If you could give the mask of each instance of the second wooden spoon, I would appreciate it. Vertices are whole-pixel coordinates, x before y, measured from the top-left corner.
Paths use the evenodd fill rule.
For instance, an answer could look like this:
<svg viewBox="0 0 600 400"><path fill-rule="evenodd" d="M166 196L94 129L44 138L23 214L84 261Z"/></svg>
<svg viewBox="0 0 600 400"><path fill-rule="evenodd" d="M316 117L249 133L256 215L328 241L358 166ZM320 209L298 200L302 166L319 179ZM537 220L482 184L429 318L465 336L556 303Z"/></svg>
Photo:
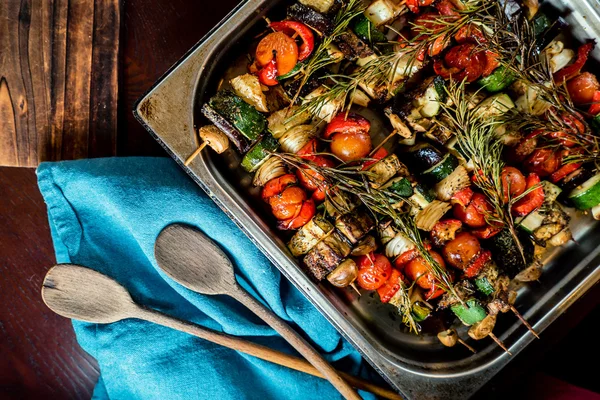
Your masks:
<svg viewBox="0 0 600 400"><path fill-rule="evenodd" d="M209 238L198 230L188 225L178 224L171 224L161 231L155 243L155 257L160 268L171 278L186 288L199 293L210 295L218 294L231 296L243 304L268 324L286 340L316 368L320 371L327 380L347 399L352 399L356 400L361 398L352 388L337 372L317 351L282 320L238 285L234 275L233 265L224 252Z"/></svg>

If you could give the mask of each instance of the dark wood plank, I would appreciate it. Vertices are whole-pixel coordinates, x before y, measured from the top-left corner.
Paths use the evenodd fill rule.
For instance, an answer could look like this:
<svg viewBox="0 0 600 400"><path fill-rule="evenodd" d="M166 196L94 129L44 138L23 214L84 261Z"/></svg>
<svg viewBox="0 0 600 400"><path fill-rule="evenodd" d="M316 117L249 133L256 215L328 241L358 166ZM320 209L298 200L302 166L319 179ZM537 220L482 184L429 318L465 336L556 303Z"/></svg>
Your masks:
<svg viewBox="0 0 600 400"><path fill-rule="evenodd" d="M119 0L5 0L0 3L0 119L0 165L34 167L41 161L115 155L116 151L118 53L120 20Z"/></svg>
<svg viewBox="0 0 600 400"><path fill-rule="evenodd" d="M97 364L76 342L70 321L51 312L41 301L40 288L47 269L55 262L44 202L38 190L34 170L19 168L0 168L0 227L0 311L0 398L74 398L89 399L98 375Z"/></svg>

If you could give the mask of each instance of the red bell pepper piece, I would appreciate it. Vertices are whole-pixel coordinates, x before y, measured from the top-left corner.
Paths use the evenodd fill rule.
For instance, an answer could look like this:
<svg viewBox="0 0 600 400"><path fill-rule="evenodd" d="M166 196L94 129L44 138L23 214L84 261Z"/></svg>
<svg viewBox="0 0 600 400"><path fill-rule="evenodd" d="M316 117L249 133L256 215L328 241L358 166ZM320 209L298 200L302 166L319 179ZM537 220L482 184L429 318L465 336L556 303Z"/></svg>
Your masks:
<svg viewBox="0 0 600 400"><path fill-rule="evenodd" d="M451 203L454 204L458 204L464 207L465 207L470 203L474 193L470 186L455 193L454 194L451 199Z"/></svg>
<svg viewBox="0 0 600 400"><path fill-rule="evenodd" d="M445 293L445 290L440 288L436 286L435 286L431 289L427 290L424 294L426 300L432 300L440 296Z"/></svg>
<svg viewBox="0 0 600 400"><path fill-rule="evenodd" d="M388 153L386 149L382 147L380 147L374 154L370 156L370 160L364 162L363 165L362 170L366 169L380 160L386 157L387 157Z"/></svg>
<svg viewBox="0 0 600 400"><path fill-rule="evenodd" d="M385 303L389 302L392 297L397 293L401 286L399 279L404 280L404 278L398 270L393 268L390 276L386 282L382 286L377 289L377 291L380 297L381 302Z"/></svg>
<svg viewBox="0 0 600 400"><path fill-rule="evenodd" d="M302 44L299 46L298 61L302 61L308 58L314 49L314 37L313 33L309 27L302 23L294 21L286 20L287 21L273 22L268 25L276 31L281 31L291 36L296 33L302 39Z"/></svg>
<svg viewBox="0 0 600 400"><path fill-rule="evenodd" d="M494 236L499 233L502 229L500 227L496 227L489 225L483 228L474 229L469 232L479 239L488 239Z"/></svg>
<svg viewBox="0 0 600 400"><path fill-rule="evenodd" d="M277 60L273 59L259 71L258 74L259 81L263 84L267 86L275 86L279 83L276 78L277 78L278 74L276 61Z"/></svg>
<svg viewBox="0 0 600 400"><path fill-rule="evenodd" d="M367 119L356 113L349 113L347 116L345 112L339 112L328 125L323 135L325 139L330 139L334 133L368 133L370 129L370 123Z"/></svg>
<svg viewBox="0 0 600 400"><path fill-rule="evenodd" d="M580 73L581 70L587 61L589 54L594 47L594 43L590 43L583 45L578 48L577 55L575 62L561 69L554 74L554 81L559 84L562 84L563 82L573 78Z"/></svg>
<svg viewBox="0 0 600 400"><path fill-rule="evenodd" d="M529 192L522 198L515 203L512 208L512 213L517 216L523 216L527 215L542 205L545 198L545 194L541 185L539 185L540 179L538 175L532 172L527 178L527 189ZM537 186L534 190L529 190L535 186Z"/></svg>
<svg viewBox="0 0 600 400"><path fill-rule="evenodd" d="M442 247L446 242L453 240L456 236L456 234L462 227L462 221L455 219L444 219L446 220L441 220L436 223L430 233L430 238L434 245Z"/></svg>
<svg viewBox="0 0 600 400"><path fill-rule="evenodd" d="M593 116L600 114L600 90L599 90L594 93L593 99L593 103L590 106L588 112Z"/></svg>
<svg viewBox="0 0 600 400"><path fill-rule="evenodd" d="M491 260L491 252L488 250L484 250L480 252L480 253L466 269L465 267L464 274L466 278L472 278L478 275L486 264Z"/></svg>
<svg viewBox="0 0 600 400"><path fill-rule="evenodd" d="M557 183L558 182L571 173L575 171L579 168L580 168L582 164L580 163L569 163L564 165L559 169L557 171L550 175L550 179L553 183Z"/></svg>
<svg viewBox="0 0 600 400"><path fill-rule="evenodd" d="M311 139L308 143L301 148L296 154L302 158L307 160L312 161L314 160L316 156L315 155L317 151L317 139Z"/></svg>

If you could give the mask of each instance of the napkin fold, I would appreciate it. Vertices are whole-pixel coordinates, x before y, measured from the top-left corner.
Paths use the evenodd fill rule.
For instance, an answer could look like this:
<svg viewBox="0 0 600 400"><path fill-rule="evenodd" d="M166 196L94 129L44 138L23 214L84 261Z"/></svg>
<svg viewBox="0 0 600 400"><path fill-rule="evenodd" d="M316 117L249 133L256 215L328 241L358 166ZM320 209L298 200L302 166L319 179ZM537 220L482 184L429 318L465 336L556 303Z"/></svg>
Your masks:
<svg viewBox="0 0 600 400"><path fill-rule="evenodd" d="M161 229L174 222L190 224L200 229L220 245L232 259L239 283L307 338L335 367L377 382L382 380L311 304L280 273L233 223L170 158L109 158L41 164L37 171L39 188L47 204L50 227L58 263L76 263L92 268L113 278L127 288L135 301L173 316L253 341L290 354L297 354L284 340L243 306L227 296L204 296L189 291L167 277L157 266L152 248ZM130 319L106 325L73 321L74 330L81 346L99 362L101 374L94 392L94 399L330 399L341 397L327 381L285 368L152 323ZM360 392L365 399L375 399L371 394Z"/></svg>

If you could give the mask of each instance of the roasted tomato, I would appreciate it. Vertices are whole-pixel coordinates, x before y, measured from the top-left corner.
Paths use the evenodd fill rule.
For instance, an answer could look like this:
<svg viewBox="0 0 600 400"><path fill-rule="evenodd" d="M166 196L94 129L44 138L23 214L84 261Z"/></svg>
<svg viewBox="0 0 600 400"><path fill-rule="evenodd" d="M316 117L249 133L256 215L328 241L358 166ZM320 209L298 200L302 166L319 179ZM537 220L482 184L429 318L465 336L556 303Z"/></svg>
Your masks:
<svg viewBox="0 0 600 400"><path fill-rule="evenodd" d="M372 144L370 136L368 133L337 133L333 135L330 147L332 153L344 162L355 161L368 156L372 149Z"/></svg>
<svg viewBox="0 0 600 400"><path fill-rule="evenodd" d="M278 228L284 230L301 228L303 226L311 220L315 214L316 210L315 203L310 198L309 200L303 201L300 210L296 216L287 220L281 221L278 222Z"/></svg>
<svg viewBox="0 0 600 400"><path fill-rule="evenodd" d="M481 31L478 27L472 24L466 24L461 27L457 32L454 37L457 43L461 44L468 43L481 44L487 41L485 37Z"/></svg>
<svg viewBox="0 0 600 400"><path fill-rule="evenodd" d="M294 185L298 183L296 176L293 174L287 174L276 178L275 178L267 182L263 188L262 193L262 197L264 201L268 201L273 196L281 194L288 186Z"/></svg>
<svg viewBox="0 0 600 400"><path fill-rule="evenodd" d="M447 242L453 240L456 236L457 232L463 227L461 221L454 219L444 219L446 220L441 220L436 223L430 233L430 238L434 245L439 247L443 246Z"/></svg>
<svg viewBox="0 0 600 400"><path fill-rule="evenodd" d="M523 165L527 171L534 173L541 177L545 177L550 175L558 169L560 165L560 154L555 150L548 148L538 148L526 159Z"/></svg>
<svg viewBox="0 0 600 400"><path fill-rule="evenodd" d="M573 102L578 105L589 104L593 102L594 95L600 88L600 84L597 79L596 76L588 72L584 72L571 79L567 83L567 90Z"/></svg>
<svg viewBox="0 0 600 400"><path fill-rule="evenodd" d="M316 201L323 201L326 196L326 183L324 177L315 170L308 167L306 168L301 168L297 170L297 175L302 186L308 190L313 192L312 198ZM334 165L333 161L326 157L320 156L315 156L312 160L313 163L320 167L333 167Z"/></svg>
<svg viewBox="0 0 600 400"><path fill-rule="evenodd" d="M491 261L491 252L488 250L483 250L473 259L469 265L464 268L464 273L465 277L469 278L473 278L477 276L485 266L485 265Z"/></svg>
<svg viewBox="0 0 600 400"><path fill-rule="evenodd" d="M465 79L469 82L473 82L481 77L485 68L487 61L485 51L478 50L476 45L472 43L465 43L453 47L445 53L443 59L439 59L434 62L434 71L445 79L451 78L457 81L461 81Z"/></svg>
<svg viewBox="0 0 600 400"><path fill-rule="evenodd" d="M593 97L592 103L589 108L588 113L593 116L600 114L600 90L599 90L597 91L596 91Z"/></svg>
<svg viewBox="0 0 600 400"><path fill-rule="evenodd" d="M302 158L308 160L312 160L316 158L315 153L317 153L317 146L318 142L317 139L311 139L308 143L301 148L296 154Z"/></svg>
<svg viewBox="0 0 600 400"><path fill-rule="evenodd" d="M274 22L269 25L272 28L277 31L282 31L290 36L296 35L299 36L302 42L299 48L298 61L302 61L309 57L314 48L314 36L310 28L304 24L296 21L286 20L284 21Z"/></svg>
<svg viewBox="0 0 600 400"><path fill-rule="evenodd" d="M401 286L400 280L404 281L404 278L400 272L396 269L392 268L391 274L387 281L383 285L377 289L381 302L386 303L394 296Z"/></svg>
<svg viewBox="0 0 600 400"><path fill-rule="evenodd" d="M501 174L501 178L503 190L503 199L506 204L509 200L509 194L510 198L514 198L520 195L525 191L526 187L526 180L523 174L516 168L507 166L502 169Z"/></svg>
<svg viewBox="0 0 600 400"><path fill-rule="evenodd" d="M296 217L300 211L302 204L306 199L306 192L301 188L297 186L289 186L282 193L269 198L269 203L271 207L273 215L279 220L287 220Z"/></svg>
<svg viewBox="0 0 600 400"><path fill-rule="evenodd" d="M540 177L534 173L531 173L527 178L527 190L537 186L536 188L530 191L522 198L513 205L512 209L512 213L517 216L525 216L541 206L544 202L545 196L543 188L540 184Z"/></svg>
<svg viewBox="0 0 600 400"><path fill-rule="evenodd" d="M298 46L295 41L283 32L272 32L265 36L259 43L256 50L256 59L259 65L263 67L267 66L274 58L276 62L277 74L279 76L289 73L294 68L298 61Z"/></svg>
<svg viewBox="0 0 600 400"><path fill-rule="evenodd" d="M491 206L485 197L485 196L479 193L474 193L471 202L466 207L459 204L454 204L453 211L454 216L470 227L479 228L487 226L486 217L486 213L491 214L493 210Z"/></svg>
<svg viewBox="0 0 600 400"><path fill-rule="evenodd" d="M488 225L487 227L481 228L473 229L470 231L473 235L479 239L488 239L494 236L500 232L501 232L502 228L501 226L492 226Z"/></svg>
<svg viewBox="0 0 600 400"><path fill-rule="evenodd" d="M369 255L361 256L357 259L357 264L359 268L357 279L359 286L367 290L375 290L384 285L391 275L392 271L392 267L390 262L385 256L380 254L370 253Z"/></svg>
<svg viewBox="0 0 600 400"><path fill-rule="evenodd" d="M329 139L336 133L368 133L371 125L367 119L356 113L348 113L348 115L344 112L339 112L327 126L323 134L324 139Z"/></svg>
<svg viewBox="0 0 600 400"><path fill-rule="evenodd" d="M415 14L419 13L419 7L425 7L430 5L434 3L435 0L406 0L405 4L411 12L415 13Z"/></svg>
<svg viewBox="0 0 600 400"><path fill-rule="evenodd" d="M431 272L431 266L421 257L416 257L407 264L404 269L404 273L408 279L414 282L423 289L428 289L429 296L425 296L430 299L441 294L439 291L435 277ZM445 264L443 259L439 253L430 251L432 257L441 268L445 268Z"/></svg>
<svg viewBox="0 0 600 400"><path fill-rule="evenodd" d="M471 187L467 187L455 193L454 194L451 199L451 203L454 204L458 204L465 207L470 203L474 194L473 189L472 191Z"/></svg>
<svg viewBox="0 0 600 400"><path fill-rule="evenodd" d="M481 251L481 247L478 239L469 232L460 232L456 237L445 245L442 252L446 261L454 267L462 270L470 264Z"/></svg>

